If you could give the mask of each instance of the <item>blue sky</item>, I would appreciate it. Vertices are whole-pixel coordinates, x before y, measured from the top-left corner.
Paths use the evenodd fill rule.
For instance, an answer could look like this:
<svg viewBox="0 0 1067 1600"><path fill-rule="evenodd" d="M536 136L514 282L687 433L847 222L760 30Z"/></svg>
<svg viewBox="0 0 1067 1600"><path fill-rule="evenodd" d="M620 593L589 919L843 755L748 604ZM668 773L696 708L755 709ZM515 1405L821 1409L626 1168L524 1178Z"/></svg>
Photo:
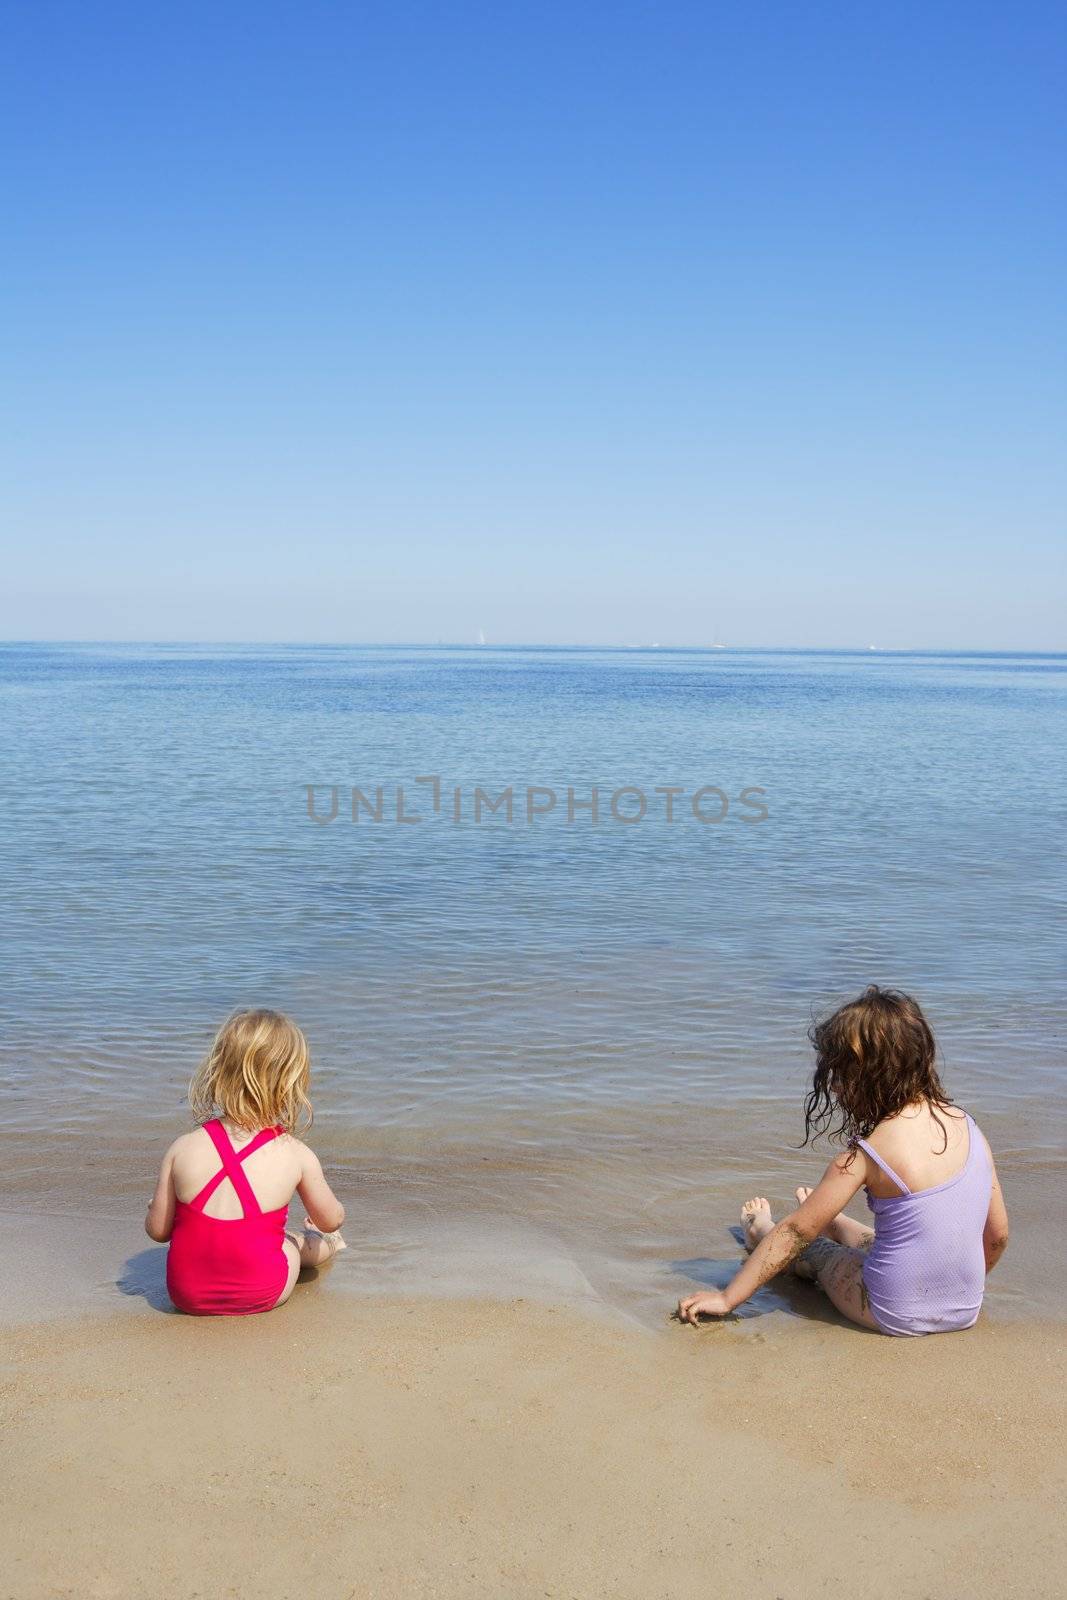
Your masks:
<svg viewBox="0 0 1067 1600"><path fill-rule="evenodd" d="M1064 17L1054 4L475 5L45 4L9 9L3 124L3 503L8 535L0 613L2 637L419 641L627 642L920 646L1065 649L1064 521L1067 400Z"/></svg>

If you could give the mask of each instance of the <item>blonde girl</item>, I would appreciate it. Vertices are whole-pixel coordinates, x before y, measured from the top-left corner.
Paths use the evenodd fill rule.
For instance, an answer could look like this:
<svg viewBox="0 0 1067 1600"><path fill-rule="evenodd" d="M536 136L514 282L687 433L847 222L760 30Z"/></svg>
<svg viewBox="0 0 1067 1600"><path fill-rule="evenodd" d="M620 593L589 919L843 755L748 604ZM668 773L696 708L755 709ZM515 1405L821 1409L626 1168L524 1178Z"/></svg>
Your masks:
<svg viewBox="0 0 1067 1600"><path fill-rule="evenodd" d="M190 1084L190 1107L202 1125L178 1138L165 1154L144 1227L151 1239L168 1244L167 1289L178 1310L197 1315L248 1315L272 1309L288 1300L302 1266L318 1266L346 1247L339 1231L346 1213L324 1178L319 1159L294 1133L301 1118L311 1124L309 1051L302 1031L287 1017L268 1009L237 1012L220 1028L210 1051ZM298 1191L306 1213L303 1237L285 1231L289 1204Z"/></svg>

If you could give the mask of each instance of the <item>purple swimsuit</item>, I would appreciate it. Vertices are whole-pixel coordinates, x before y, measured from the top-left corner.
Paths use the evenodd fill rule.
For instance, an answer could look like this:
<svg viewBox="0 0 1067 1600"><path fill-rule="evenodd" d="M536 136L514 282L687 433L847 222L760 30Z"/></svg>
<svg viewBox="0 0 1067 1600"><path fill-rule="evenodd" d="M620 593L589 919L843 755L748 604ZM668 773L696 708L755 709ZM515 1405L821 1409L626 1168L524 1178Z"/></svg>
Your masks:
<svg viewBox="0 0 1067 1600"><path fill-rule="evenodd" d="M966 1114L970 1146L965 1164L956 1175L940 1185L913 1193L863 1138L855 1141L902 1192L887 1198L868 1195L868 1204L875 1218L875 1239L864 1261L863 1274L871 1313L883 1332L894 1335L914 1335L970 1328L976 1321L982 1304L986 1275L983 1236L991 1196L992 1172L986 1148L970 1115Z"/></svg>

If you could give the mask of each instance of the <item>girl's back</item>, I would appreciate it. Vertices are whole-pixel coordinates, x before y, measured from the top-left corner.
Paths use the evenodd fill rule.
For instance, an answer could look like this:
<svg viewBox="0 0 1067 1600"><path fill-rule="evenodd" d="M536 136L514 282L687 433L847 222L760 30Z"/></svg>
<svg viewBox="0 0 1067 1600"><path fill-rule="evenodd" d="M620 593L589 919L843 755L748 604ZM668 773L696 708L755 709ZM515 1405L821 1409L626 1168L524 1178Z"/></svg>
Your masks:
<svg viewBox="0 0 1067 1600"><path fill-rule="evenodd" d="M184 1136L172 1154L171 1172L175 1205L167 1268L167 1289L178 1308L199 1315L247 1315L271 1309L280 1301L289 1279L289 1267L284 1244L287 1213L294 1186L282 1185L278 1194L279 1159L274 1156L274 1185L264 1180L264 1191L273 1187L278 1204L264 1206L245 1168L286 1137L276 1126L262 1129L236 1144L225 1122L214 1118L193 1134ZM194 1171L204 1172L205 1160L200 1148L201 1135L213 1148L216 1158L205 1181L183 1199L183 1191L195 1184ZM181 1185L176 1172L180 1155L188 1170Z"/></svg>
<svg viewBox="0 0 1067 1600"><path fill-rule="evenodd" d="M920 1102L879 1123L866 1142L904 1181L913 1192L929 1189L952 1178L966 1163L970 1144L966 1114L956 1106L934 1109L928 1103ZM899 1192L899 1188L879 1169L868 1174L868 1191L877 1196L890 1196Z"/></svg>
<svg viewBox="0 0 1067 1600"><path fill-rule="evenodd" d="M306 1149L298 1140L283 1132L243 1158L242 1153L257 1135L222 1123L261 1210L267 1212L287 1208L301 1180L303 1155ZM183 1136L176 1142L173 1152L173 1177L177 1201L189 1205L222 1168L222 1158L206 1127L200 1127ZM204 1203L203 1212L208 1217L227 1221L240 1219L245 1212L232 1180L225 1175Z"/></svg>
<svg viewBox="0 0 1067 1600"><path fill-rule="evenodd" d="M969 1115L952 1106L938 1107L923 1104L910 1107L879 1125L868 1139L855 1141L867 1158L867 1201L875 1217L875 1235L862 1272L872 1313L885 1331L896 1334L917 1334L969 1327L977 1320L984 1292L986 1265L983 1237L992 1193L993 1167L987 1143Z"/></svg>

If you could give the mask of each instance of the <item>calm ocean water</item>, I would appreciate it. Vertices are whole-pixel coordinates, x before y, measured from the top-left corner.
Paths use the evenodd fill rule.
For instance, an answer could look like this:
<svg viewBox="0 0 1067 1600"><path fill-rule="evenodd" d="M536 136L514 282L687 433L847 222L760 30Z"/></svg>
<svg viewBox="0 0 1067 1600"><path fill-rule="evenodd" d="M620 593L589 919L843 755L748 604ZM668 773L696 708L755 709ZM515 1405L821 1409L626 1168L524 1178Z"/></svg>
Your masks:
<svg viewBox="0 0 1067 1600"><path fill-rule="evenodd" d="M237 1004L290 1008L309 1034L316 1066L317 1143L365 1203L367 1272L391 1280L442 1261L465 1217L497 1260L538 1231L597 1292L731 1242L716 1211L752 1182L783 1197L813 1166L795 1151L811 1012L875 980L915 991L935 1022L951 1087L999 1140L1022 1194L1064 1173L1067 1082L1063 1071L1067 657L818 653L7 645L0 649L6 803L0 855L6 973L1 1004L9 1179L28 1204L60 1204L52 1141L85 1141L78 1182L107 1214L144 1186L160 1142L181 1126L183 1084L215 1025ZM473 814L477 787L494 799L510 786L515 811ZM351 821L353 785L383 812ZM597 786L601 818L566 800L587 801ZM1035 1288L1019 1273L1013 1292L1025 1301Z"/></svg>

